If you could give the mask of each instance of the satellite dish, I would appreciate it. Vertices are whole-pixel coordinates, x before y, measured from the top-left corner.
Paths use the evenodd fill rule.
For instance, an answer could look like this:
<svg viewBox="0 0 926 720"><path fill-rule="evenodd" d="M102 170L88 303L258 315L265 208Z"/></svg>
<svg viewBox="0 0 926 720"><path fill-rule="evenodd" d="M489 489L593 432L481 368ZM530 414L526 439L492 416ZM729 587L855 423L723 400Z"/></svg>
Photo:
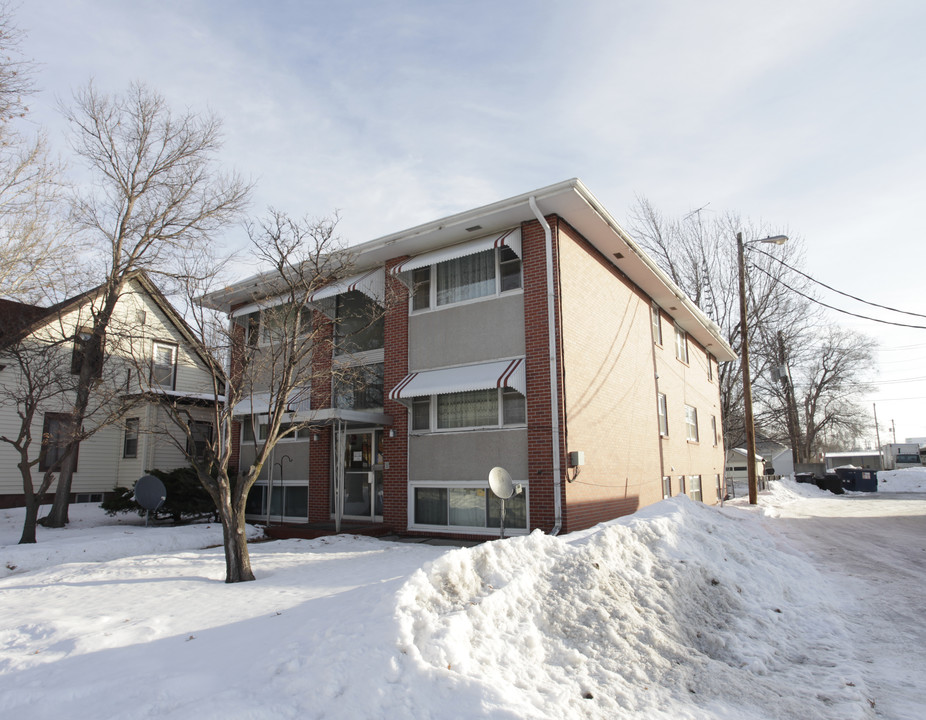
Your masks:
<svg viewBox="0 0 926 720"><path fill-rule="evenodd" d="M504 501L508 499L515 493L515 487L512 479L508 471L501 467L495 467L490 471L488 480L490 488L495 495Z"/></svg>
<svg viewBox="0 0 926 720"><path fill-rule="evenodd" d="M144 475L136 482L134 492L136 502L149 512L157 510L166 499L166 489L162 481L153 475Z"/></svg>

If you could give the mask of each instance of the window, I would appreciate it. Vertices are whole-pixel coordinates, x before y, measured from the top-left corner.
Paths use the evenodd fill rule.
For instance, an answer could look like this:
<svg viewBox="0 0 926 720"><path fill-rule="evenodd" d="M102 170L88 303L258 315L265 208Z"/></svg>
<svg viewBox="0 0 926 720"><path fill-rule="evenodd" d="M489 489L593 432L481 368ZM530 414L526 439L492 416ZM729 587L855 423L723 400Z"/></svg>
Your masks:
<svg viewBox="0 0 926 720"><path fill-rule="evenodd" d="M370 409L383 407L383 381L384 363L364 365L339 369L334 378L334 386L333 390L334 406L341 409Z"/></svg>
<svg viewBox="0 0 926 720"><path fill-rule="evenodd" d="M236 333L235 338L239 337L245 340L248 347L256 347L260 336L260 311L256 311L251 313L238 316L233 318L232 321Z"/></svg>
<svg viewBox="0 0 926 720"><path fill-rule="evenodd" d="M483 486L479 487L461 483L434 487L412 487L412 504L413 524L420 525L483 529L498 528L500 524L501 502L494 494ZM505 529L527 529L527 500L525 492L511 496L505 503Z"/></svg>
<svg viewBox="0 0 926 720"><path fill-rule="evenodd" d="M138 450L139 426L139 418L127 418L125 421L123 451L123 458L136 458Z"/></svg>
<svg viewBox="0 0 926 720"><path fill-rule="evenodd" d="M658 409L659 431L661 436L668 436L667 407L666 395L659 393L658 396Z"/></svg>
<svg viewBox="0 0 926 720"><path fill-rule="evenodd" d="M661 346L663 343L661 324L661 313L659 307L654 302L651 307L652 327L653 339L656 344Z"/></svg>
<svg viewBox="0 0 926 720"><path fill-rule="evenodd" d="M285 519L305 522L308 517L308 487L305 481L286 481L281 485L277 479L272 489L269 513L272 518ZM265 481L261 481L252 488L248 495L246 506L246 515L267 518L267 486Z"/></svg>
<svg viewBox="0 0 926 720"><path fill-rule="evenodd" d="M432 429L447 430L465 428L515 426L526 424L526 398L515 390L509 388L478 390L419 397L412 400L411 410L412 416L412 429L418 431L427 431ZM435 412L432 422L432 407Z"/></svg>
<svg viewBox="0 0 926 720"><path fill-rule="evenodd" d="M663 494L663 498L666 499L671 498L672 493L671 486L671 476L663 476L662 480Z"/></svg>
<svg viewBox="0 0 926 720"><path fill-rule="evenodd" d="M208 444L212 438L213 427L211 423L206 421L191 421L190 428L192 438L188 437L186 449L187 454L199 460L204 460Z"/></svg>
<svg viewBox="0 0 926 720"><path fill-rule="evenodd" d="M102 377L102 357L100 357L100 341L95 341L91 327L79 327L74 335L71 363L71 374L78 375L85 361L95 362L96 366L92 374L93 377Z"/></svg>
<svg viewBox="0 0 926 720"><path fill-rule="evenodd" d="M311 333L312 310L295 303L285 303L260 311L260 343L264 345L285 343L294 337L303 337ZM298 327L298 333L294 335L293 330Z"/></svg>
<svg viewBox="0 0 926 720"><path fill-rule="evenodd" d="M677 359L687 364L689 361L688 353L687 334L677 324L675 327L675 341L676 355Z"/></svg>
<svg viewBox="0 0 926 720"><path fill-rule="evenodd" d="M709 353L707 356L707 376L709 381L713 381L713 358Z"/></svg>
<svg viewBox="0 0 926 720"><path fill-rule="evenodd" d="M716 416L711 415L711 424L713 439L713 445L716 447L718 444L718 436Z"/></svg>
<svg viewBox="0 0 926 720"><path fill-rule="evenodd" d="M691 406L687 405L685 406L686 436L688 441L694 442L698 442L699 438L698 432L697 409Z"/></svg>
<svg viewBox="0 0 926 720"><path fill-rule="evenodd" d="M175 385L177 345L155 342L153 346L152 359L151 386L173 390Z"/></svg>
<svg viewBox="0 0 926 720"><path fill-rule="evenodd" d="M692 475L688 476L689 488L689 496L694 500L701 502L703 502L702 496L701 475Z"/></svg>
<svg viewBox="0 0 926 720"><path fill-rule="evenodd" d="M432 266L417 269L412 272L412 311L422 310L496 295L522 288L522 265L520 257L509 247L502 246L438 263Z"/></svg>
<svg viewBox="0 0 926 720"><path fill-rule="evenodd" d="M724 498L722 481L720 474L716 474L715 477L716 488L717 500L721 502Z"/></svg>
<svg viewBox="0 0 926 720"><path fill-rule="evenodd" d="M71 418L69 414L53 413L46 413L44 417L39 470L44 472L56 466L62 459L67 448L68 442L73 439L71 431ZM77 471L77 450L75 447L72 470Z"/></svg>
<svg viewBox="0 0 926 720"><path fill-rule="evenodd" d="M678 494L682 495L686 494L686 489L685 476L679 476L678 481L679 491L678 489Z"/></svg>
<svg viewBox="0 0 926 720"><path fill-rule="evenodd" d="M384 348L384 314L375 301L360 291L351 291L337 295L336 300L334 334L335 354L349 354Z"/></svg>
<svg viewBox="0 0 926 720"><path fill-rule="evenodd" d="M268 432L268 424L264 423L260 423L258 431L260 436L255 438L252 422L250 418L245 418L240 421L241 429L241 443L252 443L256 440L262 441L266 440ZM292 427L295 423L284 423L280 424L280 435L279 442L284 442L296 439L305 439L311 436L313 432L310 427L298 427L287 434L283 435L288 429ZM209 439L211 439L212 428L210 423L209 434Z"/></svg>

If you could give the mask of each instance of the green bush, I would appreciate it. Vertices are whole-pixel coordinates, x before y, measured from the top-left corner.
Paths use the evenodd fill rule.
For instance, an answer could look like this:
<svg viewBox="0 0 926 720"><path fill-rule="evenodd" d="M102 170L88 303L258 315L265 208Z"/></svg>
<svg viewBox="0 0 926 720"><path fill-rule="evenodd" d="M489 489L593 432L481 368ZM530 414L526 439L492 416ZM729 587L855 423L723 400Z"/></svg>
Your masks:
<svg viewBox="0 0 926 720"><path fill-rule="evenodd" d="M199 482L195 471L189 467L181 467L170 471L151 470L150 474L158 478L164 483L166 491L166 499L159 509L151 513L151 519L156 520L170 518L174 524L178 524L204 518L210 518L215 521L219 519L212 499ZM101 505L108 515L114 516L118 513L136 512L143 517L147 511L134 501L134 490L118 487L114 488L113 496L105 500Z"/></svg>

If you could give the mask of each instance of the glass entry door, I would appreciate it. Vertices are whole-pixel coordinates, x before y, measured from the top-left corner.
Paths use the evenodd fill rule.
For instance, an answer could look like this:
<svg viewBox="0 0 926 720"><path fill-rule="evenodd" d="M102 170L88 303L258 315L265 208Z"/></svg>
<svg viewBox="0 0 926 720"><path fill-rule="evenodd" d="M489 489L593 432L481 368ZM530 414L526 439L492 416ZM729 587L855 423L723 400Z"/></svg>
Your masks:
<svg viewBox="0 0 926 720"><path fill-rule="evenodd" d="M383 504L382 475L383 466L382 449L382 430L347 431L345 437L343 462L344 466L344 486L341 511L343 516L358 519L381 520Z"/></svg>

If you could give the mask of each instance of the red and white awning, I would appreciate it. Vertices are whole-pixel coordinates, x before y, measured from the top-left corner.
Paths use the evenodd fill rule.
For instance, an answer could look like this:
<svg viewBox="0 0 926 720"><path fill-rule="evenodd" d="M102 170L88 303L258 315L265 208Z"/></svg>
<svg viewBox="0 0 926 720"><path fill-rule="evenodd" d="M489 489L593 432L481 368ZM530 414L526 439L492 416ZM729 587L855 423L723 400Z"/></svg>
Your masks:
<svg viewBox="0 0 926 720"><path fill-rule="evenodd" d="M520 257L522 253L520 228L513 228L502 233L491 235L424 253L408 259L391 268L390 272L408 286L410 279L410 271L442 262L478 253L487 250L504 246L509 247Z"/></svg>
<svg viewBox="0 0 926 720"><path fill-rule="evenodd" d="M385 272L382 266L368 271L342 279L325 286L311 294L308 299L309 303L353 291L359 291L381 304L383 303L385 294Z"/></svg>
<svg viewBox="0 0 926 720"><path fill-rule="evenodd" d="M526 378L524 357L511 360L506 360L410 373L392 389L389 395L390 399L405 402L415 397L508 387L526 396Z"/></svg>

